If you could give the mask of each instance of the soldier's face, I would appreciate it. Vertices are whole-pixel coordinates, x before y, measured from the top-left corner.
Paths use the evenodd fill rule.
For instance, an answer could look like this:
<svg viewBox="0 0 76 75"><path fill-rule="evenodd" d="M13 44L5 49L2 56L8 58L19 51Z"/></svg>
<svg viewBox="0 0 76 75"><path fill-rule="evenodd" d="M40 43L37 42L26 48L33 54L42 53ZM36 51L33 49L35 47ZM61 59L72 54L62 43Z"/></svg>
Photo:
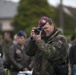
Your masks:
<svg viewBox="0 0 76 75"><path fill-rule="evenodd" d="M54 29L54 25L52 24L51 26L47 21L46 25L45 25L42 27L44 30L46 34L46 36L48 36L52 33Z"/></svg>
<svg viewBox="0 0 76 75"><path fill-rule="evenodd" d="M9 40L10 38L10 33L5 32L4 34L4 38L5 40Z"/></svg>
<svg viewBox="0 0 76 75"><path fill-rule="evenodd" d="M25 40L25 37L24 36L20 36L20 38L18 35L17 39L17 43L20 44L24 44Z"/></svg>

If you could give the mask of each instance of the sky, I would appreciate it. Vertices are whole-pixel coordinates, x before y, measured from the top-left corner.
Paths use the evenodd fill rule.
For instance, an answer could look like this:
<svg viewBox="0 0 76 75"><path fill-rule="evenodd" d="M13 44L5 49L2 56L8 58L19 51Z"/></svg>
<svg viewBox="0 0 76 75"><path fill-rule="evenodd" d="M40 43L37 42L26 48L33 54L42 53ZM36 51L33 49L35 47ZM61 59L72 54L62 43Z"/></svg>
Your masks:
<svg viewBox="0 0 76 75"><path fill-rule="evenodd" d="M69 6L76 7L76 0L62 0L63 5ZM48 0L48 1L51 5L56 6L60 3L60 0Z"/></svg>
<svg viewBox="0 0 76 75"><path fill-rule="evenodd" d="M62 3L63 1L63 5L69 6L76 7L76 0L63 0ZM54 5L52 6L57 6L60 2L60 0L48 0L49 4ZM18 2L20 0L10 0L8 1Z"/></svg>

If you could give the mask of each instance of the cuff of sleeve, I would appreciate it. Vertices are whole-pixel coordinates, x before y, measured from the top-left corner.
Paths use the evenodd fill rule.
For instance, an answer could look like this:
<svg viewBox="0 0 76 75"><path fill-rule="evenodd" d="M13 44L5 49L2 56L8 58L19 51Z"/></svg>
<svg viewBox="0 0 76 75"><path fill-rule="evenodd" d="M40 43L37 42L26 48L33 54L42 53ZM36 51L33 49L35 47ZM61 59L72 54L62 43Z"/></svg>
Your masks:
<svg viewBox="0 0 76 75"><path fill-rule="evenodd" d="M37 39L36 44L43 42L45 41L41 40L38 40Z"/></svg>
<svg viewBox="0 0 76 75"><path fill-rule="evenodd" d="M22 66L21 66L18 68L22 71L24 67Z"/></svg>
<svg viewBox="0 0 76 75"><path fill-rule="evenodd" d="M31 70L33 68L29 67L28 66L28 70Z"/></svg>
<svg viewBox="0 0 76 75"><path fill-rule="evenodd" d="M36 44L40 50L43 50L45 45L45 42L43 40L40 40L36 41Z"/></svg>

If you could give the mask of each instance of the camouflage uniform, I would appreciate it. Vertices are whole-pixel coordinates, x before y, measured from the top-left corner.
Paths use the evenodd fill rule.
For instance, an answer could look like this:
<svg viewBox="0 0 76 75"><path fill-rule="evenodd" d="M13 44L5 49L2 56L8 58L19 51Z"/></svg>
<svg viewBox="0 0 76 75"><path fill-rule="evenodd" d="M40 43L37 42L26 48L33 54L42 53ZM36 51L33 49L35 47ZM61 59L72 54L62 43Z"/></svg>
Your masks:
<svg viewBox="0 0 76 75"><path fill-rule="evenodd" d="M53 67L58 61L59 63L61 58L61 60L66 62L67 55L67 51L68 45L66 41L64 36L62 35L61 31L60 31L57 29L55 29L53 33L48 37L44 38L41 39L43 40L36 41L36 42L31 39L30 40L29 44L27 46L27 52L26 53L31 56L35 56L34 66L33 75L56 75Z"/></svg>
<svg viewBox="0 0 76 75"><path fill-rule="evenodd" d="M3 63L5 68L10 68L9 58L8 54L9 56L8 52L9 54L8 50L9 52L9 48L12 44L12 40L10 38L9 41L4 41L6 40L3 41L2 46L3 49L5 54L4 63Z"/></svg>

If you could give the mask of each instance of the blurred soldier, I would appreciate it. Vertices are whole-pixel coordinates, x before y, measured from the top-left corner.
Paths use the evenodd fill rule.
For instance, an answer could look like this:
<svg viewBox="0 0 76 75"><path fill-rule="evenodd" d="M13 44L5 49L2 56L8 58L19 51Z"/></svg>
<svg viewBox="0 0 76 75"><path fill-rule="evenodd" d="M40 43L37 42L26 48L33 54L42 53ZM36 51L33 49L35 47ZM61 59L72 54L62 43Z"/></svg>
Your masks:
<svg viewBox="0 0 76 75"><path fill-rule="evenodd" d="M66 65L67 61L67 51L68 45L65 38L62 33L62 32L57 29L56 28L54 25L54 24L50 18L44 16L44 17L41 18L38 25L39 28L37 28L33 27L31 31L31 36L30 41L27 46L27 49L26 54L28 54L30 56L35 56L34 67L33 71L33 75L63 75L68 75L68 68L63 69L63 71L60 70L61 69L64 68L60 66L65 64ZM61 73L57 73L58 71L57 72L58 68L57 70L58 66L60 69L58 69L62 72L62 74ZM63 72L65 69L66 73ZM64 66L66 67L68 66Z"/></svg>
<svg viewBox="0 0 76 75"><path fill-rule="evenodd" d="M4 37L2 45L2 47L4 51L5 55L4 62L3 63L5 68L10 68L9 58L8 54L9 48L12 43L11 36L9 32L5 32L3 37Z"/></svg>
<svg viewBox="0 0 76 75"><path fill-rule="evenodd" d="M0 45L0 55L1 59L3 56L3 52L2 45Z"/></svg>
<svg viewBox="0 0 76 75"><path fill-rule="evenodd" d="M2 47L2 36L0 34L0 75L5 75L5 72L2 60L2 58L4 54Z"/></svg>
<svg viewBox="0 0 76 75"><path fill-rule="evenodd" d="M70 48L69 54L70 64L72 71L72 75L76 75L76 36L72 36L72 39L71 37L72 44Z"/></svg>
<svg viewBox="0 0 76 75"><path fill-rule="evenodd" d="M76 36L74 35L72 35L70 40L71 42L69 46L69 49L72 45L73 47L76 43Z"/></svg>
<svg viewBox="0 0 76 75"><path fill-rule="evenodd" d="M17 35L17 41L16 39L17 44L14 44L10 47L9 52L10 61L12 66L11 67L11 72L13 72L12 75L14 75L18 73L20 71L28 71L32 69L32 67L31 65L30 67L32 58L31 57L26 55L25 52L26 48L25 43L26 38L25 33L24 31L19 31Z"/></svg>
<svg viewBox="0 0 76 75"><path fill-rule="evenodd" d="M70 59L70 63L72 70L72 75L76 75L76 45L73 45L70 49L70 55L69 53Z"/></svg>
<svg viewBox="0 0 76 75"><path fill-rule="evenodd" d="M17 44L17 34L15 34L13 38L13 44Z"/></svg>
<svg viewBox="0 0 76 75"><path fill-rule="evenodd" d="M2 41L3 41L2 35L0 35L0 45L2 45Z"/></svg>
<svg viewBox="0 0 76 75"><path fill-rule="evenodd" d="M0 56L0 75L5 75L5 71L3 65L3 64Z"/></svg>
<svg viewBox="0 0 76 75"><path fill-rule="evenodd" d="M2 37L0 34L0 75L5 75L5 70L4 69L3 62L2 58L4 54L2 46L2 40L3 42Z"/></svg>
<svg viewBox="0 0 76 75"><path fill-rule="evenodd" d="M0 34L0 53L1 59L3 57L3 53L2 44L2 36Z"/></svg>

